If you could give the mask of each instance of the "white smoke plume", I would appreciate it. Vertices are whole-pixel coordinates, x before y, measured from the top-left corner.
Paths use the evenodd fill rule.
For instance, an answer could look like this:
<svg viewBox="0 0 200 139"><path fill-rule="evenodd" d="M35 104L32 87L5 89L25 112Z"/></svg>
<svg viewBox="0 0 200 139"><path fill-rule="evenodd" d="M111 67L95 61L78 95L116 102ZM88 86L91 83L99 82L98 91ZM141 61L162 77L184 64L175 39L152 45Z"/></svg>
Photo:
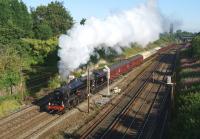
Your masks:
<svg viewBox="0 0 200 139"><path fill-rule="evenodd" d="M82 64L87 63L89 59L95 48L102 46L106 47L107 46L111 47L119 51L119 47L126 47L130 45L130 43L135 42L144 46L151 42L156 40L159 38L159 34L164 31L163 21L164 21L162 16L157 8L157 0L148 0L147 3L138 6L130 10L121 12L120 14L112 15L103 20L93 17L89 18L84 25L76 24L71 30L66 33L69 35L61 35L59 39L59 46L60 48L58 54L60 58L59 65L59 71L62 77L65 78L69 72L77 68Z"/></svg>

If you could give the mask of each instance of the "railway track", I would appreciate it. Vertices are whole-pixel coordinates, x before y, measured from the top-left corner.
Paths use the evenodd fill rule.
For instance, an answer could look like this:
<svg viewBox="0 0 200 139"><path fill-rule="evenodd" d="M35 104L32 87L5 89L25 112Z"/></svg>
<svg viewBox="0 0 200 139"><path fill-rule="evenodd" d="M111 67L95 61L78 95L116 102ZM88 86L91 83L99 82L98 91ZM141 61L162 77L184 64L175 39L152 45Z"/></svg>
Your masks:
<svg viewBox="0 0 200 139"><path fill-rule="evenodd" d="M133 129L136 131L131 131L133 126L137 124L138 128L140 123L141 124L145 121L142 121L142 119L144 120L144 115L150 108L153 103L152 101L154 101L157 94L160 89L155 87L154 83L149 83L145 85L139 93L140 94L136 97L134 99L127 108L128 109L125 109L109 128L103 135L102 137L105 138L111 137L118 138L133 138L133 133L137 133L136 129ZM160 76L154 77L156 81L161 79ZM164 69L165 71L165 66L162 65L162 69ZM119 131L117 132L122 134L116 134L116 131ZM124 126L125 124L126 126L126 127ZM132 136L127 136L130 135Z"/></svg>
<svg viewBox="0 0 200 139"><path fill-rule="evenodd" d="M140 131L137 138L141 139L163 138L164 137L167 129L164 129L168 126L167 124L167 120L169 120L171 101L171 97L170 93L165 93L164 91L159 93L156 99L157 99L154 105L154 107L152 107L146 117L146 119ZM175 69L176 65L175 59L172 67L171 65L171 70L168 75L172 75ZM167 87L164 89L168 91L166 92L171 92L171 90L172 88L168 86L164 86ZM179 50L178 48L177 53L175 58L176 59L179 54ZM172 60L173 62L173 59Z"/></svg>
<svg viewBox="0 0 200 139"><path fill-rule="evenodd" d="M53 120L54 120L59 117L58 116L54 116L47 114L49 113L43 112L41 111L40 106L47 104L47 98L44 98L34 103L38 104L36 105L31 105L25 108L20 111L14 113L2 119L0 119L0 138L6 139L13 138L25 138L27 137L34 132L35 132Z"/></svg>
<svg viewBox="0 0 200 139"><path fill-rule="evenodd" d="M0 138L25 138L34 132L38 130L42 127L44 126L53 120L54 120L60 116L54 116L50 115L45 112L39 112L37 109L33 108L33 109L26 113L27 114L22 114L18 116L15 118L11 119L5 123L2 123L0 126L1 126L0 131Z"/></svg>
<svg viewBox="0 0 200 139"><path fill-rule="evenodd" d="M142 138L142 134L144 133L145 126L146 127L152 113L151 114L154 104L155 106L156 100L157 102L158 95L166 91L165 88L165 84L164 86L161 84L156 84L151 86L154 88L148 92L147 90L146 95L147 93L150 98L149 100L145 99L145 101L139 101L139 103L142 103L140 108L136 114L135 113L134 119L140 119L137 117L141 117L140 121L137 124L136 120L132 120L130 123L130 124L124 133L122 137L123 138ZM158 76L157 79L161 81L165 80L166 75L162 76ZM163 68L164 72L168 72L170 69L170 67L166 65L165 64L165 68ZM150 128L155 125L154 124L150 125L149 123L149 126ZM159 106L160 105L156 106L159 107ZM149 103L147 102L150 101ZM141 114L142 112L142 116Z"/></svg>
<svg viewBox="0 0 200 139"><path fill-rule="evenodd" d="M12 115L6 118L0 120L0 138L30 138L35 137L40 134L40 132L44 131L44 129L50 125L60 119L66 115L59 116L61 115L50 115L44 112L40 112L39 107L33 105L33 106L28 107L26 108L22 111L15 113ZM152 72L151 70L148 71L147 69L147 72L148 73L137 76L143 80L147 75L150 79ZM45 100L39 101L40 104L38 105L42 105L46 103ZM123 83L124 86L127 86L127 83ZM155 67L159 65L155 63L154 65ZM141 81L141 84L145 84ZM131 90L129 87L129 91ZM129 97L128 95L127 93L127 97Z"/></svg>
<svg viewBox="0 0 200 139"><path fill-rule="evenodd" d="M97 119L88 124L89 126L83 130L77 133L82 138L112 138L110 137L116 138L120 138L119 136L115 136L115 135L119 135L117 131L118 127L120 128L118 129L123 129L123 124L125 125L130 121L131 117L127 115L126 116L123 115L129 111L132 110L131 106L135 106L137 104L138 106L138 110L136 110L135 115L135 116L139 115L136 113L141 113L140 111L144 109L148 110L148 112L150 112L148 107L149 107L148 101L151 100L152 102L150 106L152 107L156 99L157 93L154 93L154 95L148 95L151 93L147 93L149 89L150 90L153 91L151 90L157 91L153 87L152 83L150 83L149 87L146 88L147 92L145 94L149 94L145 96L146 97L142 96L144 101L140 101L142 100L138 98L149 82L152 75L152 71L157 68L160 63L158 62L157 62L150 71L145 73L141 75L140 80L137 84L135 84L131 85L135 87L135 88L131 90L130 87L127 92L124 96L123 100L121 99L116 103L108 109L100 116L96 118ZM132 121L131 124L125 130L121 137L126 139L129 132L130 134L130 130L133 125L135 125ZM125 117L124 122L125 120L126 122L122 124L121 124L123 120L120 120L123 116ZM140 105L135 102L136 98L139 101ZM165 78L163 77L158 77L158 80L162 80L159 78ZM129 99L125 98L129 96ZM162 61L163 58L159 59ZM142 80L144 81L142 83L141 80ZM154 98L150 98L148 97L153 97ZM122 125L121 128L119 125ZM166 69L166 65L165 63L165 67ZM125 102L129 102L128 104ZM144 119L144 115L142 118ZM136 92L133 91L136 90Z"/></svg>
<svg viewBox="0 0 200 139"><path fill-rule="evenodd" d="M62 121L67 121L68 118L65 118L68 116L63 116L59 118L57 119L59 120L55 120L53 124L53 122L48 124L45 128L46 128L45 130L43 126L43 128L41 128L41 131L35 132L32 136L32 137L37 138L41 138L45 137L48 133L51 133L51 131L56 131L56 127L58 127L58 125L62 126L61 125L63 124L59 124L57 124L62 122L63 123ZM130 76L126 78L122 78L122 80L116 84L121 84L119 85L123 88L122 89L132 82L141 72L144 72L144 68L143 70L138 70L137 72L135 71L131 71L129 75L130 75ZM147 67L153 63L154 58L150 59L145 65L147 65L144 67ZM46 129L50 129L49 131ZM74 126L76 126L75 124ZM125 82L127 83L124 83Z"/></svg>

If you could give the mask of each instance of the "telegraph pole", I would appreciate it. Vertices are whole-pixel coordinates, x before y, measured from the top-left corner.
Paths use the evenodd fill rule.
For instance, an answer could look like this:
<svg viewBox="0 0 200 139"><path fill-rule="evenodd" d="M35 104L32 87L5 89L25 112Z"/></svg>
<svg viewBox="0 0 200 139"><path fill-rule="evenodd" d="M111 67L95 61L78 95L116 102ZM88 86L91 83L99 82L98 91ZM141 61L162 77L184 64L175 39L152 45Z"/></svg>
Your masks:
<svg viewBox="0 0 200 139"><path fill-rule="evenodd" d="M90 103L89 105L90 101L89 98L90 100L90 71L88 66L87 71L87 93L88 107L88 114L89 112L89 107Z"/></svg>

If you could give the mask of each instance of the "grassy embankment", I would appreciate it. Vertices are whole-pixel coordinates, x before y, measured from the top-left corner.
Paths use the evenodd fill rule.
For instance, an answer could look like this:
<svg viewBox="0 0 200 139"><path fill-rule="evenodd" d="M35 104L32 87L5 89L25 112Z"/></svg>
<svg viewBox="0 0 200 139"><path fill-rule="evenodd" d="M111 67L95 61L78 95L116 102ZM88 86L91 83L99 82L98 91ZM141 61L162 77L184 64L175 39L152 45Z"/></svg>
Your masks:
<svg viewBox="0 0 200 139"><path fill-rule="evenodd" d="M194 49L194 44L192 48L183 49L180 54L180 58L177 71L177 89L175 97L175 107L173 112L171 124L170 129L170 139L198 139L200 136L200 83L200 60L198 57L194 57L197 53L193 51Z"/></svg>

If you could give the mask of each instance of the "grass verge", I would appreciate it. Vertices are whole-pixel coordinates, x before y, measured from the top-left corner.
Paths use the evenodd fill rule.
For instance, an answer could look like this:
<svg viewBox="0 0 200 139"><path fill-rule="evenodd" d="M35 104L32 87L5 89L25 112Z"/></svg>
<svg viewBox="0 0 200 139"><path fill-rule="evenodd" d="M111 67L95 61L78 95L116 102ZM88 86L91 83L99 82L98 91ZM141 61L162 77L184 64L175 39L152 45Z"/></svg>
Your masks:
<svg viewBox="0 0 200 139"><path fill-rule="evenodd" d="M21 105L20 100L19 102L19 97L17 96L7 96L5 97L0 97L0 117L3 117L7 115L20 109Z"/></svg>
<svg viewBox="0 0 200 139"><path fill-rule="evenodd" d="M183 67L181 63L181 59L186 59L190 62L193 58L191 54L191 48L188 49L184 50L183 50L180 55L180 59L178 67L177 75L177 89L175 99L175 108L173 112L172 119L170 126L170 133L169 138L172 139L198 139L200 136L200 108L200 86L199 82L196 83L191 86L189 86L182 81L186 80L196 78L193 74L195 72L191 72L194 70L198 70L194 68L200 68L200 67L191 67L186 69L186 67ZM194 63L190 63L190 64L194 64L198 61L194 61Z"/></svg>

